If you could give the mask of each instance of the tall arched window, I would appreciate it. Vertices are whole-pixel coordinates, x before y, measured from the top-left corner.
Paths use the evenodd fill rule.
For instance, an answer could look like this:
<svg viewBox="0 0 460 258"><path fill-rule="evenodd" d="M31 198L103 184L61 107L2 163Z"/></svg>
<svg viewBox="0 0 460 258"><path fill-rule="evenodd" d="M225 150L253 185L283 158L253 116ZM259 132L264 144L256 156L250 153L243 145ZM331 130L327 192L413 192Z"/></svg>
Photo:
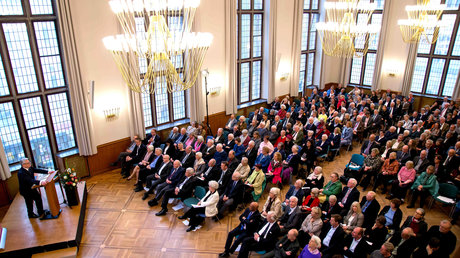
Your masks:
<svg viewBox="0 0 460 258"><path fill-rule="evenodd" d="M238 98L238 104L247 103L261 98L263 55L263 32L264 0L239 0L237 7L237 35L238 41L237 46L237 58Z"/></svg>
<svg viewBox="0 0 460 258"><path fill-rule="evenodd" d="M367 54L361 57L355 57L352 59L349 84L353 85L364 86L372 86L373 79L375 66L377 56L379 37L380 39L380 33L379 33L371 39L366 42L368 46L368 50ZM374 24L381 25L382 21L383 15L384 0L366 0L368 2L372 2L377 3L377 7L375 11L371 15L370 20L367 14L358 14L357 20L358 23L362 23L369 22L370 24ZM363 49L366 45L356 45L355 48L359 49ZM366 2L366 1L362 0L359 2Z"/></svg>
<svg viewBox="0 0 460 258"><path fill-rule="evenodd" d="M316 24L319 20L319 0L304 0L303 14L302 21L302 30L301 53L300 65L299 86L299 92L304 92L306 87L314 85L314 72L315 62L317 61L316 52L316 42L317 38L316 29Z"/></svg>
<svg viewBox="0 0 460 258"><path fill-rule="evenodd" d="M24 157L29 157L37 166L51 168L55 167L55 153L76 147L73 124L69 102L68 87L62 65L61 48L55 0L10 0L2 2L0 9L0 134L9 165L17 164Z"/></svg>
<svg viewBox="0 0 460 258"><path fill-rule="evenodd" d="M459 8L460 2L455 0L441 1L446 4L448 10L444 11L441 18L447 26L441 27L436 43L431 45L423 41L420 41L417 52L417 56L412 77L411 90L413 92L434 96L452 96L460 69L460 35L459 31L460 13Z"/></svg>

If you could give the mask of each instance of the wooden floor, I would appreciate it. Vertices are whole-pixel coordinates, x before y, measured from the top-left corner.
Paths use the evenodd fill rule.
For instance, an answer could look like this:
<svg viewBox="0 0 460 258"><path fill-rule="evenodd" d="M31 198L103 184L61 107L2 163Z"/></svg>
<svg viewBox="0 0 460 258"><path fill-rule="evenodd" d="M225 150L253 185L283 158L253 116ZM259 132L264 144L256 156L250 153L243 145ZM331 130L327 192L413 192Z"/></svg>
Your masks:
<svg viewBox="0 0 460 258"><path fill-rule="evenodd" d="M87 179L88 193L87 211L82 240L79 252L79 257L172 257L176 258L183 257L217 257L217 254L223 251L227 233L237 225L239 213L233 213L223 219L220 224L207 220L203 228L195 232L185 233L187 227L176 217L182 215L182 211L175 212L170 208L167 216L159 217L154 215L162 208L158 207L150 208L147 204L147 200L143 201L141 199L143 192L135 193L132 181L127 181L120 178L119 171L115 170ZM343 173L343 169L351 156L352 152L347 153L343 151L342 155L338 157L332 162L324 162L322 166L327 180L331 172ZM448 218L448 207L434 206L432 210L427 211L426 219L429 226L438 224L440 220ZM460 257L460 226L453 226L453 232L457 235L458 241L454 257ZM414 213L415 209L406 209L407 203L401 206L404 214L403 219ZM378 199L382 206L390 202L379 194ZM263 205L268 194L264 194L259 204ZM288 188L284 186L283 197ZM356 146L354 150L359 150ZM209 231L208 226L212 227Z"/></svg>

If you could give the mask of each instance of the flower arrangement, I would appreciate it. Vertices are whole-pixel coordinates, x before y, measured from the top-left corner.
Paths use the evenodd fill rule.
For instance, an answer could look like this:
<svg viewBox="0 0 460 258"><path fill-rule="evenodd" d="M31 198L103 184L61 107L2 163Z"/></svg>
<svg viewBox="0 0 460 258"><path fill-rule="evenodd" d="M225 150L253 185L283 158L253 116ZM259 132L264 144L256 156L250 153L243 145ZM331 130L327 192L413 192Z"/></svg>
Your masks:
<svg viewBox="0 0 460 258"><path fill-rule="evenodd" d="M65 187L73 188L76 187L79 180L74 169L72 169L68 168L59 174L61 182L64 186Z"/></svg>

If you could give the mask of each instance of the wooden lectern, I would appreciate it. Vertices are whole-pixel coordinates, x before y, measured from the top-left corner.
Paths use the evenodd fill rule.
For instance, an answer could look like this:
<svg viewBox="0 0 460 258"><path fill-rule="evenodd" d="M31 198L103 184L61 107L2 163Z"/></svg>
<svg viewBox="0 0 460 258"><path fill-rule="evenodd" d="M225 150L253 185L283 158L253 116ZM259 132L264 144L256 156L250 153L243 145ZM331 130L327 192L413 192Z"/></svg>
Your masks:
<svg viewBox="0 0 460 258"><path fill-rule="evenodd" d="M54 177L56 173L47 175L47 177L49 177L44 179L47 180L47 184L44 186L36 186L39 187L43 187L45 188L46 196L48 202L48 206L50 210L49 212L45 212L45 215L41 218L42 220L49 219L54 219L58 218L61 212L59 201L56 191L55 183L59 180L59 177L54 178Z"/></svg>

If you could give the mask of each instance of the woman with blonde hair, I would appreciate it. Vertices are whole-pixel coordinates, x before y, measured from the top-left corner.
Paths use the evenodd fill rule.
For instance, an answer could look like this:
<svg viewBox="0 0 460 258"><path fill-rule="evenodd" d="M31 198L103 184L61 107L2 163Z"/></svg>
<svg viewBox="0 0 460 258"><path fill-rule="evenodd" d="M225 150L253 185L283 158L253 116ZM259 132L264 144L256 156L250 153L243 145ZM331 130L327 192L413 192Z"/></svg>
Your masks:
<svg viewBox="0 0 460 258"><path fill-rule="evenodd" d="M356 227L361 227L364 221L364 215L362 212L359 202L355 201L356 202L353 202L348 213L344 218L342 227L344 231L348 234L352 232Z"/></svg>
<svg viewBox="0 0 460 258"><path fill-rule="evenodd" d="M282 204L280 198L280 193L281 193L280 189L276 187L272 187L269 192L269 196L263 207L261 215L265 219L269 211L271 211L275 212L275 216L278 220L282 215Z"/></svg>
<svg viewBox="0 0 460 258"><path fill-rule="evenodd" d="M309 241L312 236L319 236L322 228L323 222L321 218L321 209L318 207L312 207L311 212L306 218L303 222L300 229L299 234L298 240L300 245L303 246Z"/></svg>
<svg viewBox="0 0 460 258"><path fill-rule="evenodd" d="M311 190L311 194L307 196L302 204L301 208L302 212L305 212L310 213L313 207L318 207L320 203L320 201L318 197L320 192L318 188L314 188Z"/></svg>

